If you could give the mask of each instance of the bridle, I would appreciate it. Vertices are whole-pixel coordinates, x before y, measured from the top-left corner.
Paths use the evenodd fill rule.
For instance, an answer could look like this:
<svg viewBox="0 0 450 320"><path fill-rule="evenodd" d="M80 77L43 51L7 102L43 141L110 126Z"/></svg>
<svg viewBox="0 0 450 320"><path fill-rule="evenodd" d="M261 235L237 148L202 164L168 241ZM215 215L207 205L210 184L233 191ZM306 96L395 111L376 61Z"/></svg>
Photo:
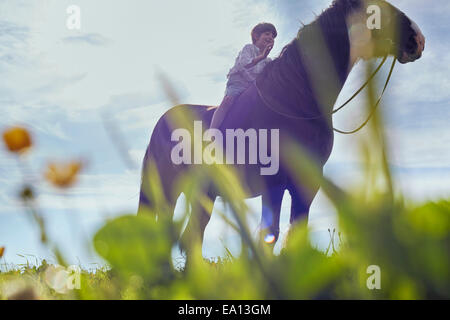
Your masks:
<svg viewBox="0 0 450 320"><path fill-rule="evenodd" d="M386 90L392 75L397 60L394 56L389 73L382 91L375 105L371 107L371 110L366 120L357 128L351 131L344 131L334 128L332 129L336 132L347 135L355 133L359 131L364 128L371 119L379 105L384 94ZM333 110L332 114L335 114L356 97L369 83L380 69L386 60L388 56L385 56L377 69L361 88L345 103L340 107L334 110Z"/></svg>
<svg viewBox="0 0 450 320"><path fill-rule="evenodd" d="M263 102L268 108L274 112L286 117L294 119L303 120L311 120L318 119L322 118L326 116L331 116L341 110L347 105L366 87L379 71L386 61L388 56L386 55L380 64L373 73L363 85L344 103L339 107L335 109L330 112L316 116L308 117L302 117L288 114L280 111L273 108L269 102L265 99L260 90L256 82L255 83L256 90L259 96ZM383 89L380 96L374 106L371 107L371 111L367 119L357 128L351 131L345 131L337 129L333 127L333 130L338 133L347 135L355 133L359 131L365 127L372 117L380 103L383 96L387 88L389 82L391 78L397 59L394 57L388 76Z"/></svg>

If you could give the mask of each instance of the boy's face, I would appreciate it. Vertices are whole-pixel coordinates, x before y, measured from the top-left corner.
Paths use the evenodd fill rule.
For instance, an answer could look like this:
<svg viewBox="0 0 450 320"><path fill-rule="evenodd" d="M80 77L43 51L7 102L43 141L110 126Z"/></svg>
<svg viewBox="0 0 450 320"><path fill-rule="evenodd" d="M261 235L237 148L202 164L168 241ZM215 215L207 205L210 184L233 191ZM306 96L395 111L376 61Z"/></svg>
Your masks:
<svg viewBox="0 0 450 320"><path fill-rule="evenodd" d="M271 31L267 31L263 33L259 36L259 37L255 43L255 44L259 49L263 50L269 45L273 45L274 43L274 36L272 32Z"/></svg>

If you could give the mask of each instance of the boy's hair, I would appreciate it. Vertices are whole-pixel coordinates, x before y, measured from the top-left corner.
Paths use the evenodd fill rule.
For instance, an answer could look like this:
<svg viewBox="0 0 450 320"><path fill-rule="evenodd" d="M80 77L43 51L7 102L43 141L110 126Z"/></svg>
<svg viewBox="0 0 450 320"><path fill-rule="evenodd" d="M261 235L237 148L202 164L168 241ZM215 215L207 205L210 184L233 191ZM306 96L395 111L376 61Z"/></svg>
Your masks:
<svg viewBox="0 0 450 320"><path fill-rule="evenodd" d="M260 23L254 27L251 33L252 40L253 44L257 41L261 34L268 31L272 32L272 33L276 39L277 35L277 31L274 25L270 23Z"/></svg>

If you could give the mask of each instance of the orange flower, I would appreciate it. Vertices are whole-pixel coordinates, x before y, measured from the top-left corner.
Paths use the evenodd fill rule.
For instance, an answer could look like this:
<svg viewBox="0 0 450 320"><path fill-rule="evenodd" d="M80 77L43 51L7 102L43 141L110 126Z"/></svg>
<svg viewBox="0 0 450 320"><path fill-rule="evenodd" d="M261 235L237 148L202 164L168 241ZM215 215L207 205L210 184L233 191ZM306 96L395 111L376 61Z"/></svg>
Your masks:
<svg viewBox="0 0 450 320"><path fill-rule="evenodd" d="M0 247L0 258L2 258L4 254L5 251L5 247Z"/></svg>
<svg viewBox="0 0 450 320"><path fill-rule="evenodd" d="M31 138L29 133L26 129L19 127L13 127L3 132L3 139L8 150L15 153L20 153L27 150L32 144Z"/></svg>
<svg viewBox="0 0 450 320"><path fill-rule="evenodd" d="M68 163L49 163L46 170L45 174L45 178L51 183L55 186L61 188L67 188L74 184L76 181L78 173L82 167L82 163L79 161L73 161Z"/></svg>

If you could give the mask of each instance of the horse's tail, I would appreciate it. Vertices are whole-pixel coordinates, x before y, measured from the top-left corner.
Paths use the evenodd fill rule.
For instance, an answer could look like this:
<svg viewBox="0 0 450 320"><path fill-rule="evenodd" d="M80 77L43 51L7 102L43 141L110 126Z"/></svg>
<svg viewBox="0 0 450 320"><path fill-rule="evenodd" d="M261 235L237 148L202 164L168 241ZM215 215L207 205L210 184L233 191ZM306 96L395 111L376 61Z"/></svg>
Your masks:
<svg viewBox="0 0 450 320"><path fill-rule="evenodd" d="M165 181L161 181L162 176L168 177L171 171L170 160L170 133L167 127L165 116L160 118L155 127L145 153L142 164L138 211L138 215L145 213L155 213L158 202L154 197L158 190L153 190L157 186L164 188L163 184L170 184L170 178ZM163 185L159 186L161 182Z"/></svg>
<svg viewBox="0 0 450 320"><path fill-rule="evenodd" d="M150 200L149 191L149 185L148 181L149 177L147 168L148 166L148 161L150 160L149 153L150 147L150 143L147 148L146 153L143 160L141 175L141 181L139 199L138 209L137 214L139 215L153 208L153 201Z"/></svg>
<svg viewBox="0 0 450 320"><path fill-rule="evenodd" d="M146 214L157 215L157 212L165 211L166 207L172 205L171 191L174 186L174 182L177 174L176 170L173 170L170 164L165 157L156 158L154 153L150 151L150 148L158 150L160 149L158 147L150 143L145 154L142 167L138 209L137 214L139 215Z"/></svg>

